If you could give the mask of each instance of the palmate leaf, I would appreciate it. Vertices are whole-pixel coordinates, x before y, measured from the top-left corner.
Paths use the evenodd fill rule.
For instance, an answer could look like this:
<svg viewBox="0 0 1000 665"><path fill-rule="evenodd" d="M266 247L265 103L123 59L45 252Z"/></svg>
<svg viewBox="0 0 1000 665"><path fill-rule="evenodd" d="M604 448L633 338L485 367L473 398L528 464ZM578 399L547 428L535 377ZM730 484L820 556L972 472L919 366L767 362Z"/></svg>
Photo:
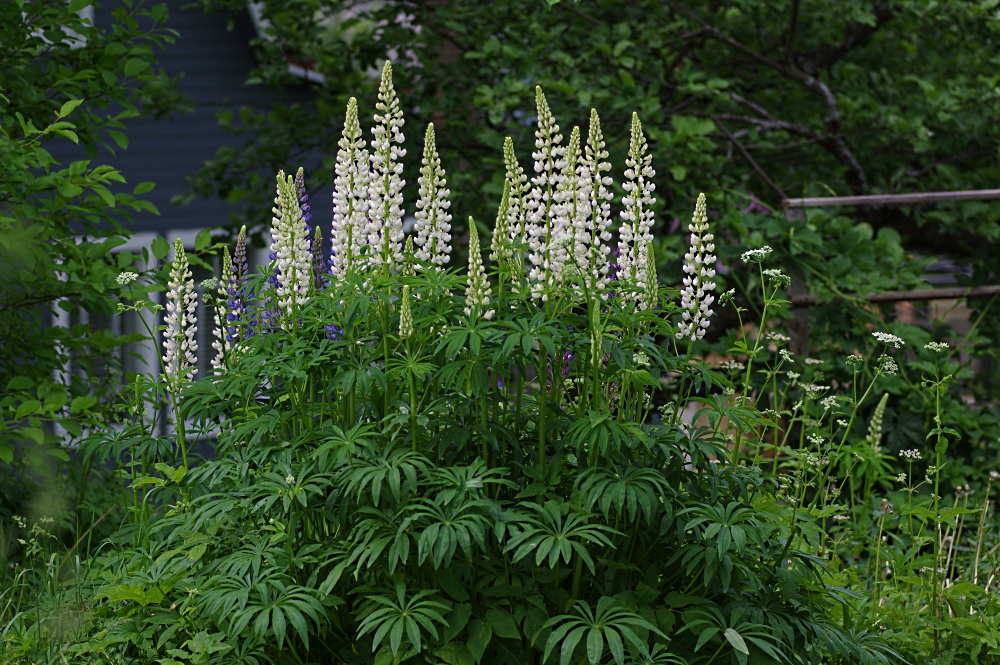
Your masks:
<svg viewBox="0 0 1000 665"><path fill-rule="evenodd" d="M447 627L445 616L452 608L448 605L433 599L435 592L430 590L421 590L407 600L405 585L400 581L396 586L396 599L391 599L381 595L369 596L361 611L361 620L357 636L359 638L373 631L373 644L380 645L387 637L393 657L399 653L404 637L416 652L420 652L423 644L422 631L429 634L435 639L439 638L436 624Z"/></svg>
<svg viewBox="0 0 1000 665"><path fill-rule="evenodd" d="M554 568L560 559L569 564L573 554L579 556L593 574L595 570L593 561L587 550L587 543L613 548L609 535L623 535L605 525L587 523L592 515L581 511L568 504L561 505L549 500L543 507L535 503L523 502L518 506L530 512L521 516L516 535L511 528L512 535L504 551L514 551L513 562L519 561L531 553L535 553L535 564L539 565L548 557L548 567ZM567 516L562 514L562 506L567 508Z"/></svg>
<svg viewBox="0 0 1000 665"><path fill-rule="evenodd" d="M612 510L619 520L625 513L629 521L636 522L641 514L648 524L652 524L656 513L660 510L660 501L666 497L668 489L668 482L662 473L654 469L630 466L622 470L614 463L610 469L602 467L592 467L581 473L577 480L576 487L586 497L585 504L589 509L597 503L607 520Z"/></svg>
<svg viewBox="0 0 1000 665"><path fill-rule="evenodd" d="M635 629L644 629L666 638L660 630L632 611L617 605L616 599L604 596L597 602L596 613L585 601L578 601L574 607L575 615L561 615L548 620L541 630L553 628L547 640L542 661L546 663L556 647L560 646L560 665L568 665L573 659L576 648L585 639L587 661L592 665L598 665L605 650L605 645L618 665L624 665L625 654L624 641L629 642L640 654L648 654L647 644L636 634Z"/></svg>
<svg viewBox="0 0 1000 665"><path fill-rule="evenodd" d="M345 493L354 495L356 501L362 504L364 495L368 494L373 505L378 507L383 493L386 489L395 502L400 502L404 490L410 493L416 492L418 484L417 478L418 472L424 473L431 463L424 455L404 449L382 451L375 449L366 451L362 459L355 461L353 469L348 470L342 478L345 488Z"/></svg>
<svg viewBox="0 0 1000 665"><path fill-rule="evenodd" d="M423 564L428 557L436 570L450 565L459 546L470 561L473 556L472 545L474 540L482 552L486 548L485 539L490 523L485 511L490 502L483 500L469 501L462 503L441 504L422 498L407 523L421 529L418 539L418 563Z"/></svg>

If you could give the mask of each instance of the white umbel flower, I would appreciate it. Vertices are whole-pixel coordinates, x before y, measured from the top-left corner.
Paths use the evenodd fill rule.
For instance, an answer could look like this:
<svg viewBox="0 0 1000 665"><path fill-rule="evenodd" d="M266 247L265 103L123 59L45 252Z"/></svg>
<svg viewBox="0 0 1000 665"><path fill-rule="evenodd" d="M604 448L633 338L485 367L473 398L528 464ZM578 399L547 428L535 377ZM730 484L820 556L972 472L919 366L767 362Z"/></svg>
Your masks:
<svg viewBox="0 0 1000 665"><path fill-rule="evenodd" d="M609 230L611 222L610 203L613 198L611 190L612 178L608 174L611 169L597 111L592 108L587 143L578 171L580 178L590 180L587 188L589 196L586 225L586 235L587 251L583 261L578 263L579 269L584 278L587 289L591 292L601 292L607 287L611 248L608 243L613 236Z"/></svg>
<svg viewBox="0 0 1000 665"><path fill-rule="evenodd" d="M547 301L550 289L561 282L563 266L567 258L565 241L568 228L565 224L565 218L559 214L559 187L563 180L565 147L561 146L562 136L540 87L536 87L536 103L538 115L538 127L536 131L536 150L533 154L535 175L527 206L527 231L532 267L528 276L532 283L532 297Z"/></svg>
<svg viewBox="0 0 1000 665"><path fill-rule="evenodd" d="M350 273L362 268L361 257L367 242L366 229L368 205L368 189L370 185L369 156L365 146L358 118L357 100L352 97L348 103L344 127L335 166L336 176L333 195L334 213L331 235L332 252L331 257L331 272L337 279L343 279Z"/></svg>
<svg viewBox="0 0 1000 665"><path fill-rule="evenodd" d="M637 113L632 114L630 148L626 163L623 203L625 208L621 213L623 222L619 229L619 278L628 296L636 300L640 309L646 308L643 296L646 290L647 282L646 272L648 263L647 247L652 238L653 213L651 207L655 200L652 195L655 187L651 179L656 174L651 165L652 155L647 153L647 144Z"/></svg>
<svg viewBox="0 0 1000 665"><path fill-rule="evenodd" d="M310 246L306 224L298 200L298 195L293 177L285 175L284 171L279 171L277 178L277 190L271 231L272 239L270 250L275 256L277 271L278 269L276 295L278 307L284 311L291 321L294 317L298 309L307 302L312 276Z"/></svg>
<svg viewBox="0 0 1000 665"><path fill-rule="evenodd" d="M232 343L227 338L225 321L228 310L229 289L234 279L232 260L229 253L228 247L224 247L221 278L218 284L216 305L213 309L214 323L213 334L215 338L211 347L216 351L216 355L211 364L214 369L223 369L225 365L225 360L232 348Z"/></svg>
<svg viewBox="0 0 1000 665"><path fill-rule="evenodd" d="M711 280L715 275L714 235L707 232L709 228L706 209L706 200L704 194L699 194L692 221L689 227L691 233L689 251L685 254L683 269L685 275L681 292L681 313L682 319L675 337L679 339L688 338L693 341L703 337L713 311L711 307L716 298L711 293L717 285Z"/></svg>
<svg viewBox="0 0 1000 665"><path fill-rule="evenodd" d="M469 259L467 281L465 314L470 317L477 313L487 320L491 319L495 312L491 310L487 311L492 291L487 279L482 260L478 231L474 221L470 216L469 221Z"/></svg>
<svg viewBox="0 0 1000 665"><path fill-rule="evenodd" d="M369 264L373 267L391 269L401 265L404 233L402 229L403 203L402 192L405 182L401 177L403 166L400 161L407 153L401 146L404 140L402 129L404 122L392 81L392 69L388 61L384 65L378 96L377 110L371 146L372 178L369 193L369 220L367 231Z"/></svg>
<svg viewBox="0 0 1000 665"><path fill-rule="evenodd" d="M197 297L193 280L181 239L176 239L175 244L175 254L171 269L166 300L166 306L163 359L165 367L166 380L175 392L181 383L193 379L197 372L195 352L199 349L196 341L197 325L196 313Z"/></svg>
<svg viewBox="0 0 1000 665"><path fill-rule="evenodd" d="M446 185L445 171L442 167L435 143L434 124L428 124L425 139L421 175L418 179L419 189L419 199L417 203L416 220L415 256L420 267L425 270L434 267L440 269L449 261L451 249L451 220L449 196L450 192Z"/></svg>

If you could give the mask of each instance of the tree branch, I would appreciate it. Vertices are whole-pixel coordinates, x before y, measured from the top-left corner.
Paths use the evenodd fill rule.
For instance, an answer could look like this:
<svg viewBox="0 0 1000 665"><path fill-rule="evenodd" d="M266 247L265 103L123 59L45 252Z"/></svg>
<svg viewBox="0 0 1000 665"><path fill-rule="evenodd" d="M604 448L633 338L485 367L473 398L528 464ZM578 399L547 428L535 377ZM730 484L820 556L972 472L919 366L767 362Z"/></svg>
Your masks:
<svg viewBox="0 0 1000 665"><path fill-rule="evenodd" d="M729 131L723 124L716 119L715 124L737 148L743 156L768 185L778 193L783 199L787 197L783 191L769 176L749 153L746 149Z"/></svg>

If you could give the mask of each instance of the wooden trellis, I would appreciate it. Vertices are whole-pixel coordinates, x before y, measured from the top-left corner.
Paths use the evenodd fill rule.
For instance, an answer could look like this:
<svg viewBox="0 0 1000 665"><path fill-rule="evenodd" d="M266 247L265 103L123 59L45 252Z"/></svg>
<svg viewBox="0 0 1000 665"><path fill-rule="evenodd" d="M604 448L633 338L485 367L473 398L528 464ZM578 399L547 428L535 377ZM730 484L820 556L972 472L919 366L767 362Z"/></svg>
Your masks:
<svg viewBox="0 0 1000 665"><path fill-rule="evenodd" d="M803 220L805 208L824 207L888 206L910 205L950 201L1000 200L1000 189L962 191L810 198L784 199L781 204L789 220ZM892 302L987 297L1000 294L1000 285L869 293L866 298L869 302ZM792 351L798 354L808 353L809 347L808 314L806 308L817 304L817 296L807 294L802 276L798 274L799 279L793 279L789 295L793 309L793 318L789 323Z"/></svg>

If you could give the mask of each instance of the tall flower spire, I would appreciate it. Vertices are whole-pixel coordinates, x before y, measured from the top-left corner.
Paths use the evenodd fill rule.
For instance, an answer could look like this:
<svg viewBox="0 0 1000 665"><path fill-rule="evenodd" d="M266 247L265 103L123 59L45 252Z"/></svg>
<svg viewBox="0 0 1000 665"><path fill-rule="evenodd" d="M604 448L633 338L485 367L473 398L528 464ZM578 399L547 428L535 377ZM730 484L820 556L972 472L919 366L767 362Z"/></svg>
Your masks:
<svg viewBox="0 0 1000 665"><path fill-rule="evenodd" d="M565 147L561 145L562 136L540 87L536 87L536 104L538 116L538 127L536 131L536 151L533 152L535 175L527 206L527 230L529 237L530 259L533 266L529 274L532 285L532 296L547 301L549 287L557 283L561 278L562 265L565 261L564 230L559 228L560 219L555 208L558 204L557 190L563 178Z"/></svg>
<svg viewBox="0 0 1000 665"><path fill-rule="evenodd" d="M563 263L559 278L569 280L565 272L578 273L572 275L574 290L579 291L583 282L581 266L587 266L588 247L590 240L589 224L591 195L590 189L591 183L589 170L582 160L581 137L579 127L574 127L567 147L561 181L558 190L557 224L559 243L559 256Z"/></svg>
<svg viewBox="0 0 1000 665"><path fill-rule="evenodd" d="M579 178L589 177L589 216L587 221L588 245L585 264L579 265L579 269L584 276L588 290L600 292L607 287L611 248L608 244L612 237L609 227L611 223L610 203L614 197L611 191L612 179L609 174L611 169L597 111L592 108L587 143L579 171Z"/></svg>
<svg viewBox="0 0 1000 665"><path fill-rule="evenodd" d="M277 189L271 233L273 239L270 249L275 256L277 272L277 284L275 292L278 307L291 319L299 308L308 300L308 295L312 279L311 256L306 227L299 204L297 193L293 177L285 175L284 171L279 171L277 178Z"/></svg>
<svg viewBox="0 0 1000 665"><path fill-rule="evenodd" d="M357 101L352 96L348 103L342 136L340 140L335 169L336 175L333 197L334 213L331 235L331 272L338 279L344 279L347 275L360 269L362 252L367 243L366 229L368 206L368 192L370 184L370 161L363 138L358 117Z"/></svg>
<svg viewBox="0 0 1000 665"><path fill-rule="evenodd" d="M313 237L310 246L312 269L315 290L321 290L329 284L329 280L328 276L329 270L328 264L323 252L321 227L317 226L312 229Z"/></svg>
<svg viewBox="0 0 1000 665"><path fill-rule="evenodd" d="M177 239L174 246L175 254L171 269L166 298L166 307L164 341L164 360L166 381L175 393L183 382L193 379L197 372L195 352L199 349L195 337L197 330L197 321L196 317L197 297L189 265L181 240Z"/></svg>
<svg viewBox="0 0 1000 665"><path fill-rule="evenodd" d="M706 200L703 193L698 197L692 221L689 227L691 233L689 251L685 254L683 270L686 274L682 281L683 285L681 292L681 314L682 318L676 338L689 338L693 341L702 338L709 324L709 319L713 313L711 306L716 298L711 293L717 285L709 280L715 276L714 235L707 232L709 228L706 209Z"/></svg>
<svg viewBox="0 0 1000 665"><path fill-rule="evenodd" d="M369 260L372 266L391 269L403 262L402 245L404 235L402 229L403 203L402 191L405 181L400 177L403 167L399 160L407 153L401 146L404 139L402 129L404 122L392 81L392 69L388 60L383 69L376 108L381 113L376 113L371 146L372 180L369 195L370 206L367 233L369 248Z"/></svg>
<svg viewBox="0 0 1000 665"><path fill-rule="evenodd" d="M247 239L245 224L239 232L233 257L232 276L228 284L223 280L226 287L228 296L226 320L227 326L226 342L234 344L240 340L254 335L257 322L255 314L248 309L249 271L246 248Z"/></svg>
<svg viewBox="0 0 1000 665"><path fill-rule="evenodd" d="M304 175L304 167L299 167L295 176L295 187L300 209L307 228L311 230L310 222L312 218L308 201L308 194L305 186Z"/></svg>
<svg viewBox="0 0 1000 665"><path fill-rule="evenodd" d="M232 349L232 343L226 332L226 316L228 312L228 304L230 287L235 280L233 270L232 260L229 253L228 247L224 247L221 277L218 283L216 305L213 309L213 319L215 324L213 328L214 339L212 347L217 353L211 363L213 368L219 369L224 367L226 357Z"/></svg>
<svg viewBox="0 0 1000 665"><path fill-rule="evenodd" d="M527 178L515 155L512 137L506 137L504 143L504 159L506 170L506 182L509 186L508 227L512 244L516 246L526 241L526 224L528 188L526 183Z"/></svg>
<svg viewBox="0 0 1000 665"><path fill-rule="evenodd" d="M494 314L493 310L485 311L489 304L492 291L487 279L481 256L480 242L477 228L474 221L470 216L469 221L469 232L470 236L469 249L469 259L467 281L465 314L470 317L477 313L487 320L491 319Z"/></svg>
<svg viewBox="0 0 1000 665"><path fill-rule="evenodd" d="M645 308L641 296L646 287L647 245L652 239L651 229L653 222L653 214L650 206L656 201L652 196L655 187L651 180L655 173L651 165L652 155L647 153L647 145L637 113L633 113L632 118L630 148L626 163L623 203L626 209L621 212L623 222L619 229L619 262L618 278L628 290L629 296L639 301L640 308Z"/></svg>
<svg viewBox="0 0 1000 665"><path fill-rule="evenodd" d="M401 301L400 310L399 336L404 339L411 337L414 333L411 304L410 285L404 285Z"/></svg>
<svg viewBox="0 0 1000 665"><path fill-rule="evenodd" d="M448 199L450 192L446 186L445 172L441 165L440 159L436 148L434 127L432 123L427 126L422 162L421 175L418 179L419 189L419 198L417 205L415 229L417 233L415 243L418 248L415 253L421 268L426 270L432 267L441 268L449 261L451 249L450 201Z"/></svg>
<svg viewBox="0 0 1000 665"><path fill-rule="evenodd" d="M505 181L503 193L496 220L492 238L490 260L496 262L509 262L513 255L513 247L511 241L509 225L509 212L511 185L510 181Z"/></svg>

